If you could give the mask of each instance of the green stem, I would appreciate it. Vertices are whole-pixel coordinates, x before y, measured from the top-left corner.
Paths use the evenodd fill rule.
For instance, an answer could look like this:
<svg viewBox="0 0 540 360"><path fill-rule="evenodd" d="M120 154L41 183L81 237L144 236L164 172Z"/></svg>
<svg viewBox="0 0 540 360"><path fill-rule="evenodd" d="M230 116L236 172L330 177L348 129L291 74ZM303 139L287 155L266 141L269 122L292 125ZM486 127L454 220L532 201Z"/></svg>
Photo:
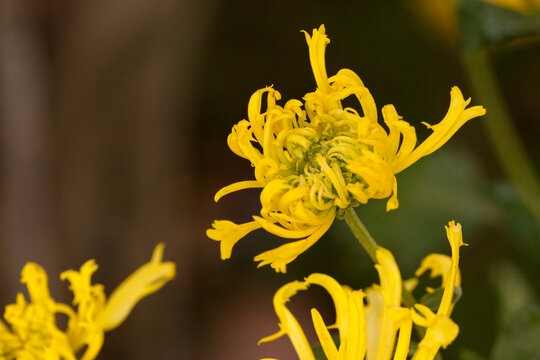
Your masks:
<svg viewBox="0 0 540 360"><path fill-rule="evenodd" d="M371 258L375 264L377 263L376 252L378 245L370 234L365 226L362 222L358 217L355 211L352 207L349 207L345 213L345 220L347 224L356 238L364 248Z"/></svg>
<svg viewBox="0 0 540 360"><path fill-rule="evenodd" d="M540 182L532 162L527 153L513 124L512 119L501 92L487 50L482 50L463 56L463 62L472 87L478 102L485 106L487 113L484 123L492 145L500 162L508 177L515 187L521 201L534 215L540 223Z"/></svg>

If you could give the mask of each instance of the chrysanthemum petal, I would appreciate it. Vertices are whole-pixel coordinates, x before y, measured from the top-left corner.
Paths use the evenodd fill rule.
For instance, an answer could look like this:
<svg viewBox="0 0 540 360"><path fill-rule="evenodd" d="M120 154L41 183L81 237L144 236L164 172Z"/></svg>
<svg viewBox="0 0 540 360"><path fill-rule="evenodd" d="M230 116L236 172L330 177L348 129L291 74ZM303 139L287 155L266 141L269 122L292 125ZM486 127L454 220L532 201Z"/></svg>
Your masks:
<svg viewBox="0 0 540 360"><path fill-rule="evenodd" d="M423 339L419 344L416 352L412 359L415 360L432 360L437 353L440 347L444 348L452 342L456 338L460 328L447 316L437 316L433 324L429 326Z"/></svg>
<svg viewBox="0 0 540 360"><path fill-rule="evenodd" d="M315 330L322 348L328 360L338 360L338 350L320 314L316 309L312 309L311 312L313 322Z"/></svg>
<svg viewBox="0 0 540 360"><path fill-rule="evenodd" d="M321 25L318 30L313 28L313 35L311 36L306 32L304 30L305 37L309 47L309 56L314 76L318 87L321 91L328 92L330 91L325 63L325 48L330 41L326 35L324 25Z"/></svg>
<svg viewBox="0 0 540 360"><path fill-rule="evenodd" d="M399 269L392 254L386 248L379 247L376 251L377 265L375 265L379 275L381 287L381 290L387 294L389 303L394 306L399 306L401 302L402 283L401 276Z"/></svg>
<svg viewBox="0 0 540 360"><path fill-rule="evenodd" d="M252 231L261 227L254 221L242 224L236 224L233 222L226 220L217 220L212 223L213 229L208 229L206 233L209 238L213 240L220 241L220 249L222 260L230 258L233 246L242 238Z"/></svg>
<svg viewBox="0 0 540 360"><path fill-rule="evenodd" d="M406 157L394 164L394 172L397 173L408 167L422 157L430 154L446 143L459 129L464 124L469 120L476 117L484 115L487 111L481 106L475 106L467 109L466 107L470 100L465 101L461 92L458 87L454 86L451 90L451 99L449 109L443 120L434 126L428 125L429 128L433 130L432 134Z"/></svg>
<svg viewBox="0 0 540 360"><path fill-rule="evenodd" d="M462 246L468 246L462 240L462 232L461 224L451 221L446 227L447 236L452 249L452 262L450 271L446 282L442 300L437 313L439 315L450 315L454 290L454 288L457 284L459 273L459 248Z"/></svg>
<svg viewBox="0 0 540 360"><path fill-rule="evenodd" d="M242 181L234 183L224 187L217 192L214 197L214 201L217 202L224 196L237 191L250 188L259 188L264 187L258 181L252 180L248 180L246 181Z"/></svg>
<svg viewBox="0 0 540 360"><path fill-rule="evenodd" d="M254 257L254 261L260 262L257 267L260 267L269 264L278 272L286 273L286 265L292 261L316 242L330 227L333 221L329 221L328 223L321 226L309 236L305 239L285 244L279 247L262 253Z"/></svg>
<svg viewBox="0 0 540 360"><path fill-rule="evenodd" d="M402 318L398 320L399 324L399 334L394 356L394 360L406 360L409 350L412 328L413 323L410 314L410 309L399 309L402 313ZM394 322L397 321L393 318Z"/></svg>
<svg viewBox="0 0 540 360"><path fill-rule="evenodd" d="M168 282L175 277L176 271L176 265L172 262L162 262L164 248L164 244L160 243L155 248L150 262L143 265L122 282L113 292L107 301L103 310L99 315L97 321L106 332L115 328L122 323L129 314L135 305L143 298L157 291L161 288Z"/></svg>
<svg viewBox="0 0 540 360"><path fill-rule="evenodd" d="M259 340L258 344L270 341L287 334L298 355L300 360L315 360L313 353L305 335L301 327L296 319L285 305L298 291L305 290L308 288L308 284L304 282L294 281L283 286L278 290L274 296L273 302L276 313L280 321L279 326L281 330L274 334Z"/></svg>
<svg viewBox="0 0 540 360"><path fill-rule="evenodd" d="M306 229L298 230L293 230L284 228L269 221L261 217L257 216L253 216L253 219L264 229L268 232L283 238L292 239L296 239L304 237L309 236L315 232L319 227L312 226Z"/></svg>
<svg viewBox="0 0 540 360"><path fill-rule="evenodd" d="M328 275L316 273L310 275L305 279L307 284L315 284L324 288L330 295L334 304L336 312L336 321L335 326L339 329L341 341L343 340L348 336L349 322L348 318L349 306L349 294L338 282Z"/></svg>
<svg viewBox="0 0 540 360"><path fill-rule="evenodd" d="M259 150L254 147L251 142L255 140L253 136L250 123L245 120L241 120L238 124L234 125L227 139L227 143L229 147L233 152L239 156L250 160L252 164L256 164L262 156Z"/></svg>
<svg viewBox="0 0 540 360"><path fill-rule="evenodd" d="M364 300L365 294L361 291L350 291L348 298L349 298L349 317L352 321L349 321L348 337L346 342L342 342L345 346L343 359L363 359L366 351L367 336L366 333L366 323L364 309Z"/></svg>

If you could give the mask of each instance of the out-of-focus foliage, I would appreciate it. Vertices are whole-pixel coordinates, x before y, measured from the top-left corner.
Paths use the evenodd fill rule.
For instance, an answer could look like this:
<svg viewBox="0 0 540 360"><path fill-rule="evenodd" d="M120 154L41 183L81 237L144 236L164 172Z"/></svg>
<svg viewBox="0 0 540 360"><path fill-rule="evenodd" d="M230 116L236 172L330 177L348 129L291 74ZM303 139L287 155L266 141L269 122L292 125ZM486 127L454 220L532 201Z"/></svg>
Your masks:
<svg viewBox="0 0 540 360"><path fill-rule="evenodd" d="M540 342L537 340L540 339L540 307L531 305L527 305L515 311L510 315L509 320L503 329L495 345L492 360L520 359L529 360L536 360L540 359Z"/></svg>
<svg viewBox="0 0 540 360"><path fill-rule="evenodd" d="M460 0L459 23L462 50L465 52L475 51L491 44L499 44L519 38L540 35L540 4L535 11L531 14L519 12L487 3L480 0Z"/></svg>

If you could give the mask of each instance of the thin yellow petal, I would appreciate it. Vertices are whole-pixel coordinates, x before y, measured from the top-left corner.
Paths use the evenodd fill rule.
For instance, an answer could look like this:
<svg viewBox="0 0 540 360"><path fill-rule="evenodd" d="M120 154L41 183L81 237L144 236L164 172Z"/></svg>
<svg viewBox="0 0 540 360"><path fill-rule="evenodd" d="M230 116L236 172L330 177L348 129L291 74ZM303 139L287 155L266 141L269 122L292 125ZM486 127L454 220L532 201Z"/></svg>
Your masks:
<svg viewBox="0 0 540 360"><path fill-rule="evenodd" d="M43 304L47 306L50 306L52 299L49 292L47 275L44 269L39 265L35 263L29 262L23 268L21 275L21 283L26 284L31 301L34 302Z"/></svg>
<svg viewBox="0 0 540 360"><path fill-rule="evenodd" d="M366 351L367 336L366 333L366 322L364 310L364 303L363 303L365 294L361 291L351 291L349 298L349 329L344 356L344 359L363 359Z"/></svg>
<svg viewBox="0 0 540 360"><path fill-rule="evenodd" d="M267 231L273 234L283 238L292 239L296 239L304 237L309 236L315 232L319 227L310 227L306 229L300 230L292 230L284 228L269 221L261 217L257 216L253 216L253 218L257 224L258 224Z"/></svg>
<svg viewBox="0 0 540 360"><path fill-rule="evenodd" d="M261 110L262 98L263 94L274 90L270 87L266 87L266 88L258 90L252 95L249 101L248 106L248 119L251 124L253 132L257 141L261 144L263 143L263 126L264 120L261 119Z"/></svg>
<svg viewBox="0 0 540 360"><path fill-rule="evenodd" d="M237 241L238 241L252 231L261 227L254 221L242 224L236 224L233 222L226 220L217 220L212 223L213 228L207 230L206 235L213 240L220 241L220 247L221 259L224 260L230 258L232 250Z"/></svg>
<svg viewBox="0 0 540 360"><path fill-rule="evenodd" d="M391 252L384 248L380 247L376 251L376 256L378 264L376 266L380 278L381 288L389 297L390 304L394 306L400 306L401 302L402 281L399 269Z"/></svg>
<svg viewBox="0 0 540 360"><path fill-rule="evenodd" d="M246 181L242 181L234 183L224 187L221 189L215 194L214 201L217 202L224 196L233 192L249 188L261 188L264 186L257 181L253 180L248 180Z"/></svg>
<svg viewBox="0 0 540 360"><path fill-rule="evenodd" d="M300 360L315 360L313 353L305 335L301 327L296 319L285 305L298 291L306 290L308 286L305 282L295 281L282 286L274 296L273 300L275 312L280 321L279 325L281 329L276 334L260 339L259 344L273 340L286 334L289 338L298 355Z"/></svg>
<svg viewBox="0 0 540 360"><path fill-rule="evenodd" d="M367 304L365 308L366 327L367 341L366 355L368 360L375 360L377 356L380 340L382 325L384 318L385 304L384 297L379 288L375 286L366 289L366 296Z"/></svg>
<svg viewBox="0 0 540 360"><path fill-rule="evenodd" d="M313 73L318 87L322 91L328 93L330 89L328 82L328 78L325 63L325 48L330 41L326 35L324 25L321 25L318 30L313 28L313 35L310 37L308 33L304 31L304 32L309 49L309 55Z"/></svg>
<svg viewBox="0 0 540 360"><path fill-rule="evenodd" d="M399 321L400 324L399 329L399 334L394 356L394 360L406 360L408 354L411 336L412 328L412 320L409 309L400 309L403 313L402 317Z"/></svg>
<svg viewBox="0 0 540 360"><path fill-rule="evenodd" d="M462 242L462 235L461 224L451 221L446 227L447 236L452 249L452 263L449 275L447 277L447 282L446 282L442 300L437 313L439 315L450 315L454 288L456 286L459 272L459 247L468 245Z"/></svg>
<svg viewBox="0 0 540 360"><path fill-rule="evenodd" d="M286 265L295 259L299 255L305 251L324 235L331 225L333 220L321 226L305 239L289 243L268 251L262 253L254 257L254 261L261 262L256 266L259 267L269 264L278 272L286 273Z"/></svg>
<svg viewBox="0 0 540 360"><path fill-rule="evenodd" d="M315 330L319 339L321 346L328 360L338 360L338 350L320 314L316 309L312 309L311 312L313 322Z"/></svg>
<svg viewBox="0 0 540 360"><path fill-rule="evenodd" d="M476 106L466 109L466 107L469 101L465 101L459 88L454 86L451 90L451 100L449 109L447 114L441 122L432 126L428 125L434 132L413 151L410 155L394 165L394 172L397 173L408 167L422 157L430 154L446 143L468 120L485 114L486 110L480 106Z"/></svg>
<svg viewBox="0 0 540 360"><path fill-rule="evenodd" d="M349 303L348 294L340 284L330 276L323 274L316 273L306 277L306 282L309 284L316 284L324 288L331 296L335 307L336 315L336 326L338 327L341 341L343 341L348 337L349 319L348 310Z"/></svg>
<svg viewBox="0 0 540 360"><path fill-rule="evenodd" d="M176 273L176 265L172 262L162 262L164 247L162 243L156 246L153 253L151 261L142 266L121 283L112 293L107 302L104 309L98 316L97 323L101 324L102 328L107 331L116 327L122 323L129 314L135 305L144 297L157 291L173 278Z"/></svg>

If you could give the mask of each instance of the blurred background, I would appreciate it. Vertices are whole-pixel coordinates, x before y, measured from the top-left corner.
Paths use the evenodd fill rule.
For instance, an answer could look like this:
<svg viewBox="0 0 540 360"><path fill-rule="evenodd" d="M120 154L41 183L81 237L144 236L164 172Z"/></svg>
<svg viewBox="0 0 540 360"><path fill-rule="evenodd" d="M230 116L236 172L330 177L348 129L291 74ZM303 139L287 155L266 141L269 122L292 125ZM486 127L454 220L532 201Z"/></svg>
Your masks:
<svg viewBox="0 0 540 360"><path fill-rule="evenodd" d="M379 244L393 251L404 278L412 277L422 258L431 252L450 253L443 226L453 219L462 223L467 248L462 248L463 295L453 314L461 329L458 339L444 353L445 359L486 359L493 355L493 347L515 308L535 302L540 294L540 238L538 218L522 198L487 134L485 123L491 120L489 106L476 97L464 64L463 45L455 12L441 7L430 9L423 1L230 1L160 0L54 1L2 0L0 51L0 298L2 306L13 302L21 290L19 271L27 261L37 262L46 268L53 298L70 303L71 295L58 274L93 257L100 266L94 281L103 283L108 294L130 273L149 259L155 243L166 242L165 258L176 261L179 274L174 281L140 303L122 326L107 335L100 359L252 359L264 357L296 358L287 338L257 347L257 340L278 330L271 297L280 286L314 272L324 272L355 288L367 287L377 279L373 265L341 220L318 243L288 266L287 274L276 274L268 267L257 270L252 256L282 244L282 240L259 230L237 243L231 260L219 260L219 244L207 238L204 232L215 218L246 222L260 210L257 190L241 191L214 203L213 194L228 183L254 178L250 165L227 149L226 138L233 124L246 117L248 99L255 90L273 84L285 99L298 98L315 88L303 33L325 23L331 42L327 49L327 66L329 75L344 67L356 71L373 94L379 108L393 103L401 116L416 127L421 140L429 134L420 122L437 123L447 111L450 87L457 84L474 105L485 105L489 115L466 124L446 146L398 175L400 208L387 214L384 200L372 200L357 212ZM490 57L515 129L537 173L539 168L540 98L540 42L532 38L513 42L490 46ZM311 306L319 306L330 323L333 315L328 296L315 288L295 298L291 305L306 320Z"/></svg>

